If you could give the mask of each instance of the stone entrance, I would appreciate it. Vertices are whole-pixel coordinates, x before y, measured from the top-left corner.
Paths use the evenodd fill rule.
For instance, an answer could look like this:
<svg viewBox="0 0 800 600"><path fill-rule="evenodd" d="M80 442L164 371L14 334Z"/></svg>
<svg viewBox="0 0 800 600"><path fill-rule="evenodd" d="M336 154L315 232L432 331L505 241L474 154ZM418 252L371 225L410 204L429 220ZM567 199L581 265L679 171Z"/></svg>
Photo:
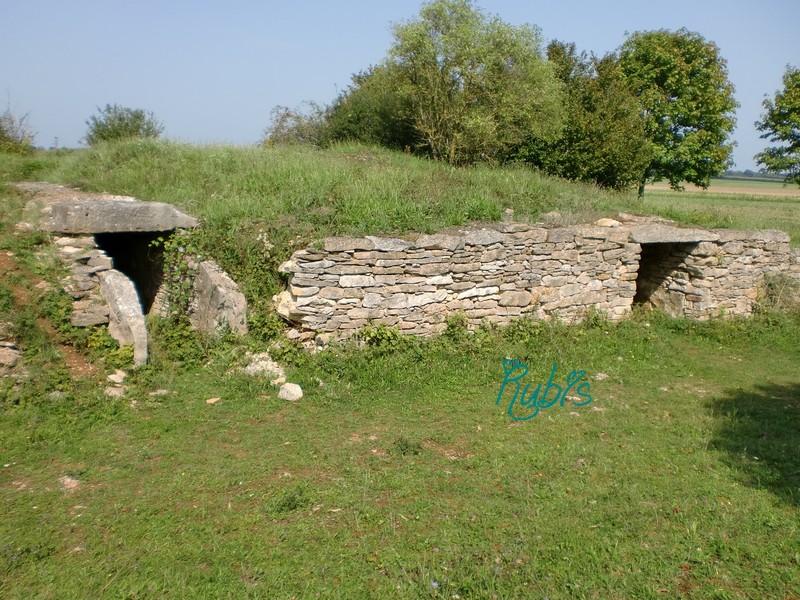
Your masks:
<svg viewBox="0 0 800 600"><path fill-rule="evenodd" d="M137 232L99 233L94 236L96 244L112 260L113 268L123 273L132 281L138 293L144 314L149 314L162 283L163 271L163 250L159 247L153 246L153 242L160 237L166 237L170 235L171 231L161 232Z"/></svg>
<svg viewBox="0 0 800 600"><path fill-rule="evenodd" d="M698 245L697 243L654 243L650 244L641 244L641 255L636 283L636 292L632 304L652 307L663 311L671 317L679 317L685 315L685 304L688 286L692 279L692 274L687 264L689 258Z"/></svg>
<svg viewBox="0 0 800 600"><path fill-rule="evenodd" d="M157 238L168 236L177 230L195 228L198 224L197 220L166 203L138 201L134 198L84 192L46 183L24 183L17 186L35 196L27 212L40 210L39 229L55 234L54 242L70 274L64 280L64 290L73 297L72 326L89 326L108 324L110 334L121 343L134 345L134 364L143 366L148 360L148 337L145 315L166 309L162 283L164 258L162 249L152 245ZM194 292L189 317L193 326L204 333L213 334L224 326L241 335L247 332L246 301L236 285L213 261L205 261L196 266L193 284Z"/></svg>

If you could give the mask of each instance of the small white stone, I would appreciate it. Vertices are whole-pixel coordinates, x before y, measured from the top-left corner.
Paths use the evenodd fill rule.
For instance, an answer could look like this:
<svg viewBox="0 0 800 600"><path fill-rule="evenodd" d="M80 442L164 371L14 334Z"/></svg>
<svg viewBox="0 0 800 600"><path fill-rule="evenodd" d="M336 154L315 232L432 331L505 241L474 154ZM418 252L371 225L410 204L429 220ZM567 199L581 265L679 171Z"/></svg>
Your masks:
<svg viewBox="0 0 800 600"><path fill-rule="evenodd" d="M298 384L292 383L284 383L281 388L278 394L279 398L290 401L294 401L298 400L303 397L303 393L302 389Z"/></svg>
<svg viewBox="0 0 800 600"><path fill-rule="evenodd" d="M107 376L107 380L112 383L116 384L120 384L124 383L124 382L127 377L127 373L121 370L117 370L114 374Z"/></svg>

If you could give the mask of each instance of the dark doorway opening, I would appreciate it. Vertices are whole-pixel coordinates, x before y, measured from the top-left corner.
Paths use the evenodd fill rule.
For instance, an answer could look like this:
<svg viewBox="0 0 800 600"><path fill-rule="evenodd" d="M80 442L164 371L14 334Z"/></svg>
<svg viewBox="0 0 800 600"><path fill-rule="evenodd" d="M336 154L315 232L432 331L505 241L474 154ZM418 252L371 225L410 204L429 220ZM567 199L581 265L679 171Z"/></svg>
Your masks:
<svg viewBox="0 0 800 600"><path fill-rule="evenodd" d="M675 317L683 315L684 293L680 290L682 280L688 284L690 276L686 263L687 258L697 244L693 243L643 243L636 283L636 293L633 300L633 305L642 305L660 309Z"/></svg>
<svg viewBox="0 0 800 600"><path fill-rule="evenodd" d="M172 232L122 232L120 233L100 233L95 235L95 240L99 248L103 250L112 260L114 268L123 273L133 282L137 290L144 315L149 313L163 279L163 248L152 246L152 242L160 237L167 237Z"/></svg>

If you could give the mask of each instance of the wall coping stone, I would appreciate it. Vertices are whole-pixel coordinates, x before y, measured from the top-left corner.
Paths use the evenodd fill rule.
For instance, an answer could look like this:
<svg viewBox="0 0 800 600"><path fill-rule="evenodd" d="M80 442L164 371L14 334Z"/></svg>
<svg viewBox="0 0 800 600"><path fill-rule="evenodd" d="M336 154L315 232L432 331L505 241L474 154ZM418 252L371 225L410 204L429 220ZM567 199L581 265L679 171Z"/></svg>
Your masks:
<svg viewBox="0 0 800 600"><path fill-rule="evenodd" d="M630 232L630 241L638 243L696 243L710 241L718 241L720 237L719 233L701 229L680 228L657 223L651 223L634 227Z"/></svg>
<svg viewBox="0 0 800 600"><path fill-rule="evenodd" d="M788 243L790 239L789 235L784 232L777 230L753 230L749 231L721 229L716 229L715 232L719 234L719 242L738 241L750 241L779 242Z"/></svg>

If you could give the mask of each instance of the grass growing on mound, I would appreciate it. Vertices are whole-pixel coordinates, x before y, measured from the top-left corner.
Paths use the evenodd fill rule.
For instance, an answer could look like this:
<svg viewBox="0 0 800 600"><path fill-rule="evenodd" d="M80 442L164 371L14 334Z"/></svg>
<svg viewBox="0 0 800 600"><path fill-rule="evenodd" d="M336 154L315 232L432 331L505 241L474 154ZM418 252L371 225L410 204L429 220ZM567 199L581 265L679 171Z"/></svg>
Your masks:
<svg viewBox="0 0 800 600"><path fill-rule="evenodd" d="M695 226L712 227L771 228L781 224L793 234L800 231L800 223L792 211L795 201L752 199L715 201L709 194L664 195L651 192L642 202L632 193L621 194L542 176L524 166L457 168L384 149L347 144L320 151L309 147L249 148L222 146L201 147L154 140L133 140L105 144L79 151L40 152L29 158L9 157L0 161L3 179L41 178L90 190L132 195L142 199L169 202L204 220L204 227L191 242L222 265L242 287L250 305L250 325L257 337L270 338L283 326L272 309L270 299L286 285L276 269L294 250L331 235L403 235L411 232L430 233L448 227L501 219L508 208L513 210L516 221L536 221L544 212L559 211L563 223L584 223L618 211L658 213ZM793 235L793 243L800 243L800 235Z"/></svg>
<svg viewBox="0 0 800 600"><path fill-rule="evenodd" d="M315 237L335 235L394 234L429 232L474 221L496 221L510 207L520 220L535 219L540 213L557 209L567 217L594 211L593 203L613 197L590 186L577 185L542 177L523 167L493 168L483 166L461 169L383 149L345 144L323 151L305 147L259 148L199 147L156 141L132 141L100 146L73 155L50 178L96 191L109 191L173 203L211 223L265 222L277 224L301 235Z"/></svg>
<svg viewBox="0 0 800 600"><path fill-rule="evenodd" d="M590 186L572 184L540 176L522 167L457 169L438 163L377 148L343 144L322 152L306 147L266 148L200 147L157 141L136 140L102 145L66 156L47 178L90 190L132 195L142 199L169 202L204 220L203 231L194 236L193 243L218 261L241 286L251 306L251 325L258 336L269 337L281 326L270 306L270 298L285 286L276 269L295 250L324 237L335 235L400 235L412 232L433 232L446 227L465 225L474 221L498 221L510 207L518 220L535 220L541 213L557 209L568 223L595 219L604 204L620 199Z"/></svg>

